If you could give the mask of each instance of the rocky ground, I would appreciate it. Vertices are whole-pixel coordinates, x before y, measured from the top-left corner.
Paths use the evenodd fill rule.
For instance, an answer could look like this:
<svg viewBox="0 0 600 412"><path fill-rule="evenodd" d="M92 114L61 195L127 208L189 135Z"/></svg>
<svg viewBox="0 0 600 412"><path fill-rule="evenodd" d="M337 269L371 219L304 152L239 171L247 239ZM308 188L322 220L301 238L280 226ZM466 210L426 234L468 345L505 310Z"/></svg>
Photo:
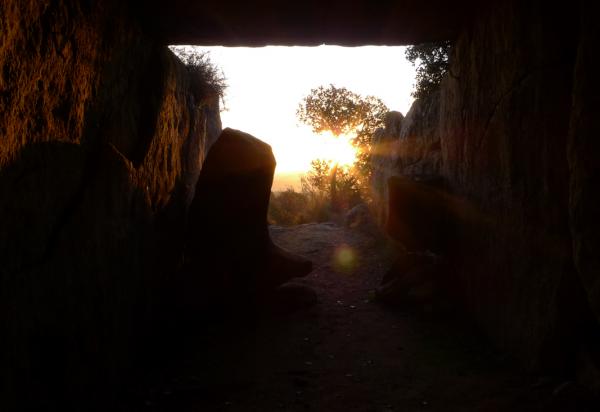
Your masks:
<svg viewBox="0 0 600 412"><path fill-rule="evenodd" d="M381 239L332 224L305 224L291 228L271 227L272 236L277 244L312 259L316 268L309 276L295 283L310 286L317 294L316 304L289 312L285 304L271 305L258 316L241 313L238 320L198 324L198 338L190 340L176 362L147 380L153 384L145 387L135 403L127 408L151 411L362 411L366 412L411 411L539 411L594 410L580 401L574 384L526 374L519 370L511 360L497 352L465 322L458 318L424 310L402 311L389 309L374 301L374 291L393 259L391 248Z"/></svg>

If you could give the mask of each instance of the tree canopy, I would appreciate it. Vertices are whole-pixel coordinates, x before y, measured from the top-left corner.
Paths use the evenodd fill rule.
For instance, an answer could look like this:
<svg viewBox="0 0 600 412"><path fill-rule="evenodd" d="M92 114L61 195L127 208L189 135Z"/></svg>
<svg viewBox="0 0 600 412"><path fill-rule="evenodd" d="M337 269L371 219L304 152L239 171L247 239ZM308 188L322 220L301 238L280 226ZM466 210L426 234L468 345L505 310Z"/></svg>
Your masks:
<svg viewBox="0 0 600 412"><path fill-rule="evenodd" d="M364 186L370 174L370 151L373 134L378 128L383 126L385 116L389 110L380 98L372 96L362 96L343 87L337 87L332 84L327 87L321 86L311 90L299 105L297 112L297 116L300 121L310 126L315 133L328 131L337 136L343 134L351 136L353 145L358 149L357 161L355 165L355 171Z"/></svg>
<svg viewBox="0 0 600 412"><path fill-rule="evenodd" d="M448 70L449 64L449 54L452 44L449 40L444 42L426 43L407 47L405 53L406 57L412 64L417 66L415 84L412 96L416 98L424 98L439 88L442 79Z"/></svg>
<svg viewBox="0 0 600 412"><path fill-rule="evenodd" d="M311 90L299 105L297 112L297 116L300 121L310 126L315 133L320 133L328 131L337 136L343 134L352 136L354 146L361 147L370 144L372 136L376 129L383 124L384 117L388 110L382 100L373 96L364 97L345 88L331 85L327 87L321 86Z"/></svg>

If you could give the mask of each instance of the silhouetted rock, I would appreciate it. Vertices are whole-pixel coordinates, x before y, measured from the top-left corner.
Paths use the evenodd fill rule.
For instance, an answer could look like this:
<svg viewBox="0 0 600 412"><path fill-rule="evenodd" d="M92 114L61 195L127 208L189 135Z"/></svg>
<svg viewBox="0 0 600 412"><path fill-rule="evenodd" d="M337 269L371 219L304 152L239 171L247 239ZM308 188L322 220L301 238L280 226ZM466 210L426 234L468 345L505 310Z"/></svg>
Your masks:
<svg viewBox="0 0 600 412"><path fill-rule="evenodd" d="M201 308L207 303L199 296L206 296L205 291L209 290L213 300L223 303L244 302L266 293L294 277L304 276L312 270L311 262L285 251L272 243L267 228L267 211L275 165L275 161L270 146L250 135L236 130L225 129L208 154L198 181L195 198L190 208L186 235L185 270L180 274L175 294L176 301L180 304L179 290L189 295L188 308Z"/></svg>
<svg viewBox="0 0 600 412"><path fill-rule="evenodd" d="M270 302L267 308L278 314L284 314L308 308L314 305L318 302L318 297L316 291L310 287L305 285L294 283L286 283L274 290L270 298Z"/></svg>
<svg viewBox="0 0 600 412"><path fill-rule="evenodd" d="M381 284L376 290L376 296L377 300L388 305L404 307L415 307L419 309L437 304L442 295L438 290L440 286L440 277L448 274L441 272L440 258L430 253L407 253L399 257L388 271L382 280Z"/></svg>
<svg viewBox="0 0 600 412"><path fill-rule="evenodd" d="M454 202L452 198L434 185L438 179L418 181L396 175L388 180L389 202L389 214L386 226L387 233L404 246L408 251L417 252L431 251L436 253L445 254L449 252L452 245L459 217L454 212Z"/></svg>
<svg viewBox="0 0 600 412"><path fill-rule="evenodd" d="M265 274L269 279L269 285L281 285L291 279L299 277L304 277L312 271L313 265L311 261L303 257L293 253L269 241L268 250L268 265Z"/></svg>
<svg viewBox="0 0 600 412"><path fill-rule="evenodd" d="M380 232L373 216L367 204L363 203L360 203L347 211L345 217L344 225L352 229L360 231L366 234L369 234L375 237L380 234Z"/></svg>

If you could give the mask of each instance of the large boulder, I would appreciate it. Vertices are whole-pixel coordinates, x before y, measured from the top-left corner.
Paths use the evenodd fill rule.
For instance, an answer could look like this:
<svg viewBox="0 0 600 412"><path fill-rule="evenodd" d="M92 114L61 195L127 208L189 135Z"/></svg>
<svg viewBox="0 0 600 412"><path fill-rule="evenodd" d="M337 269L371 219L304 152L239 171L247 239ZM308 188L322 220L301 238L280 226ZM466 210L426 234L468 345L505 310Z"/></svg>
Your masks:
<svg viewBox="0 0 600 412"><path fill-rule="evenodd" d="M419 181L400 176L390 177L388 182L389 200L389 214L386 226L387 233L403 245L406 250L413 252L423 252L427 251L442 254L448 253L453 243L453 237L459 217L455 210L454 201L449 195L439 188L437 180L428 180Z"/></svg>
<svg viewBox="0 0 600 412"><path fill-rule="evenodd" d="M251 135L232 129L225 129L208 154L197 184L195 197L190 208L186 236L185 268L179 276L176 295L179 305L185 305L185 309L193 312L206 304L207 290L212 299L207 299L212 303L244 303L270 292L290 279L308 274L312 269L311 262L288 252L273 244L268 231L267 214L272 182L276 163L270 146Z"/></svg>
<svg viewBox="0 0 600 412"><path fill-rule="evenodd" d="M384 225L388 218L389 195L387 182L391 176L411 176L419 179L425 176L437 176L441 169L441 152L439 130L439 116L440 94L436 92L427 97L415 100L405 118L400 112L391 112L387 114L383 128L378 130L374 136L372 163L373 172L371 182L376 216L380 224Z"/></svg>

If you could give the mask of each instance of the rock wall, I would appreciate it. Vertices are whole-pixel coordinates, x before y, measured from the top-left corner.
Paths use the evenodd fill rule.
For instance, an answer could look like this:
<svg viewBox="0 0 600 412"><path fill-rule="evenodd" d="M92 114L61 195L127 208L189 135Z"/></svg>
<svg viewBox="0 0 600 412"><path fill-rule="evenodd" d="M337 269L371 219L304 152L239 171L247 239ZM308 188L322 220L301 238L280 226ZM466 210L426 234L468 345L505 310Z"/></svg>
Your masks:
<svg viewBox="0 0 600 412"><path fill-rule="evenodd" d="M377 130L373 138L372 161L373 173L371 183L376 213L379 223L384 225L387 220L389 199L387 183L390 177L399 175L408 176L416 180L427 179L440 173L441 163L441 158L439 128L440 121L439 116L440 97L439 93L434 93L426 98L416 100L404 118L400 112L389 112L385 120L384 128Z"/></svg>
<svg viewBox="0 0 600 412"><path fill-rule="evenodd" d="M598 158L600 153L600 124L597 117L600 112L600 80L597 74L598 60L597 46L600 41L600 32L593 16L597 15L597 8L591 1L585 1L581 9L581 24L574 76L573 95L568 142L568 159L570 172L569 193L569 208L574 262L585 293L580 299L589 301L588 319L580 320L584 334L579 359L580 374L585 383L594 389L596 393L600 393L600 357L598 353L600 345L600 260L598 234L600 230L600 220L597 215L600 208L600 162Z"/></svg>
<svg viewBox="0 0 600 412"><path fill-rule="evenodd" d="M442 86L440 130L444 175L454 193L466 198L473 204L465 231L457 234L462 264L458 270L465 300L484 328L501 344L516 353L533 366L545 364L551 357L557 362L570 348L565 347L570 331L562 322L562 299L577 299L560 294L574 279L568 220L568 168L566 154L573 72L577 41L578 10L532 2L508 2L459 38L454 49L450 71Z"/></svg>
<svg viewBox="0 0 600 412"><path fill-rule="evenodd" d="M463 32L455 43L449 73L442 84L437 115L420 119L425 123L415 143L405 143L419 153L424 145L429 148L424 152L430 166L426 172L438 173L445 187L452 195L449 201L457 222L451 245L460 299L482 327L499 345L517 355L530 367L572 373L583 346L592 347L597 338L599 306L595 211L599 200L593 189L598 178L597 121L593 119L598 107L598 81L592 72L596 58L592 48L599 34L590 21L591 10L579 8L580 2L566 8L536 1L501 3L488 15ZM395 159L391 170L400 175L414 176L412 152L400 153L398 148L405 144L401 138L391 145L392 158L407 158L404 162ZM406 117L402 129L408 129Z"/></svg>
<svg viewBox="0 0 600 412"><path fill-rule="evenodd" d="M76 402L80 393L90 397L87 402L95 403L89 389L96 388L98 399L105 398L104 384L121 382L136 359L148 345L142 339L161 297L158 293L168 269L176 268L181 258L184 211L189 206L205 153L221 131L217 96L195 101L186 68L167 48L157 44L120 1L82 2L72 0L34 1L7 0L0 3L0 197L0 363L0 399L9 404L18 401L22 407L34 407L56 398Z"/></svg>

